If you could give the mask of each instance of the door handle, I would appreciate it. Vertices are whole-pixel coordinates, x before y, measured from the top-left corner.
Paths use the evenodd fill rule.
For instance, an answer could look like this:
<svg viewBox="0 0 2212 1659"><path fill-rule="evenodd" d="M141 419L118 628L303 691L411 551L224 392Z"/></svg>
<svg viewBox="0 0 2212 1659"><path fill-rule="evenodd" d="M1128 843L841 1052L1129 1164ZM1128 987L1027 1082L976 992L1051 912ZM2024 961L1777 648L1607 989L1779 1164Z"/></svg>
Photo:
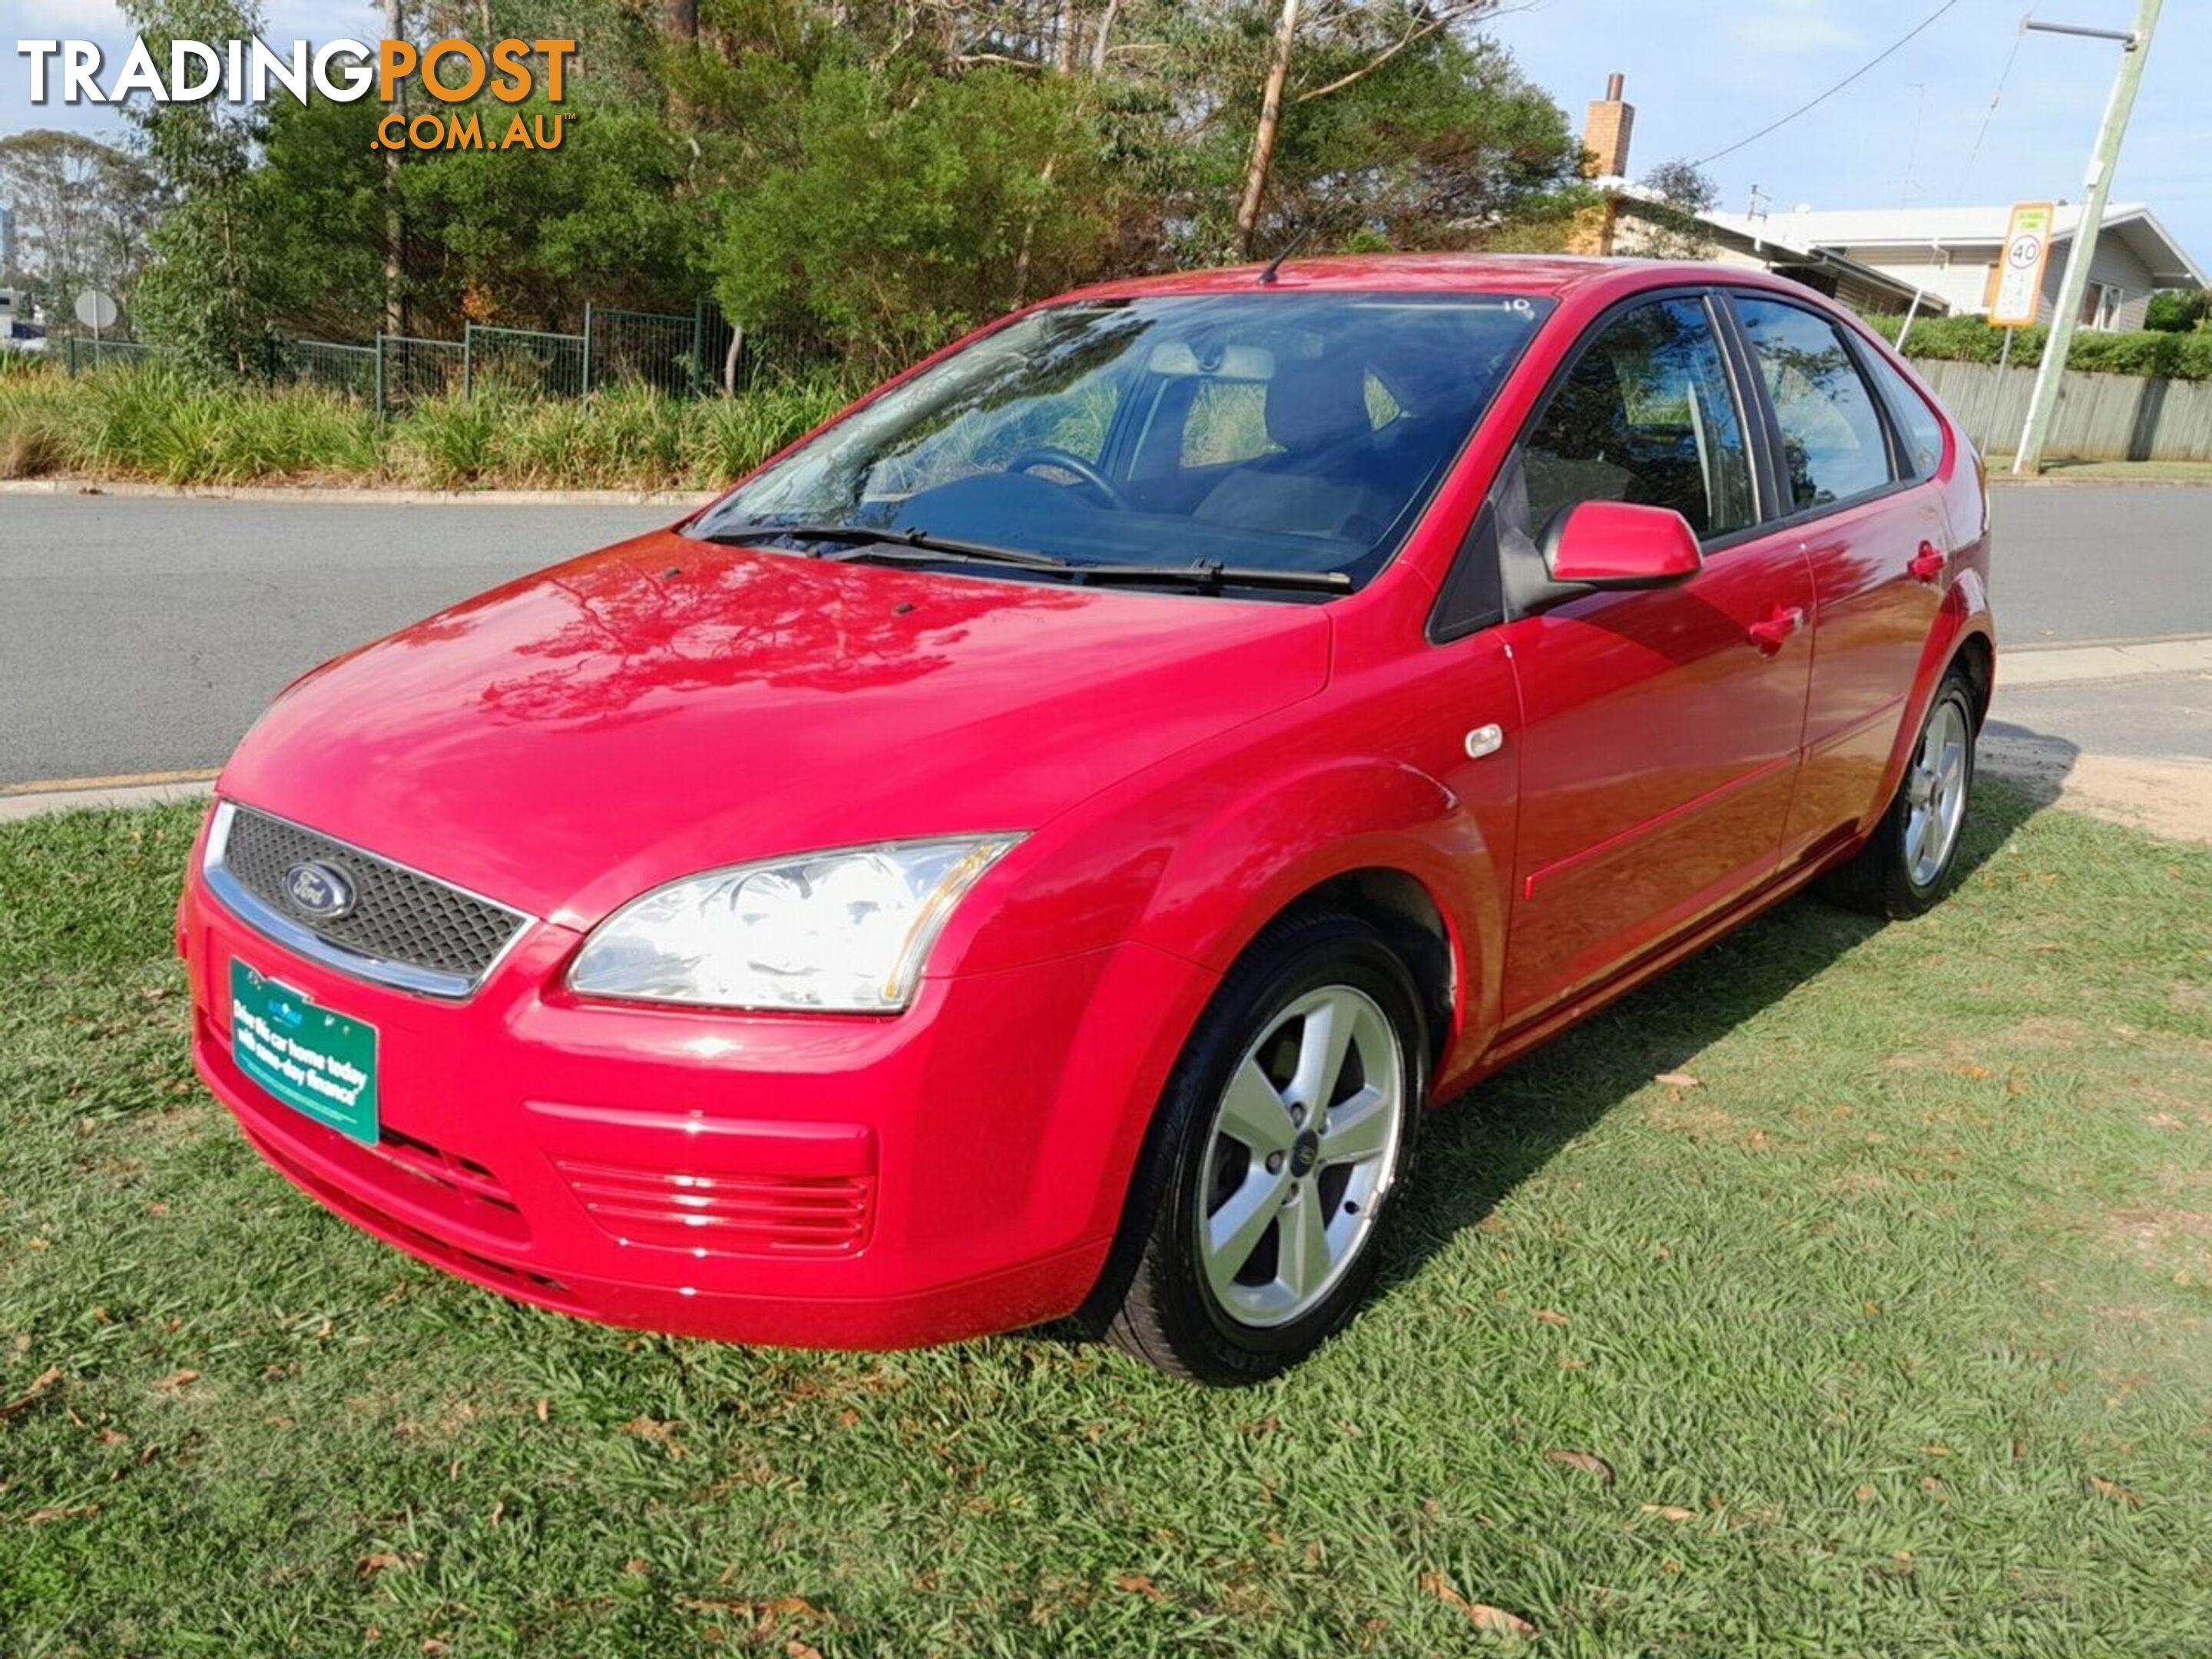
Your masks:
<svg viewBox="0 0 2212 1659"><path fill-rule="evenodd" d="M1948 567L1948 555L1931 542L1923 541L1914 557L1908 561L1906 568L1914 579L1923 583L1934 583L1941 578Z"/></svg>
<svg viewBox="0 0 2212 1659"><path fill-rule="evenodd" d="M1779 652L1790 638L1805 625L1806 614L1802 607L1778 607L1766 619L1749 624L1747 632L1750 641L1763 654L1771 655Z"/></svg>

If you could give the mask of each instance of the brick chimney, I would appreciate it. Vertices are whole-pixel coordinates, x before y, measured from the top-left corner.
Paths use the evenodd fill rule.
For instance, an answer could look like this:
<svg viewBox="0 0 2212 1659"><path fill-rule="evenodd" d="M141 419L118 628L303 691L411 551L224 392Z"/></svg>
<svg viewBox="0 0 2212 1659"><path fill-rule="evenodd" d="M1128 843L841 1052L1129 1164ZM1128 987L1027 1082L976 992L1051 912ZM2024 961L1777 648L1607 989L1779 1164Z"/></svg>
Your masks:
<svg viewBox="0 0 2212 1659"><path fill-rule="evenodd" d="M1626 177L1634 111L1624 100L1625 76L1617 71L1610 76L1605 99L1589 103L1583 145L1589 155L1583 165L1583 175L1591 179ZM1607 257L1613 253L1620 213L1617 200L1608 193L1599 204L1577 213L1568 232L1565 246L1570 253Z"/></svg>
<svg viewBox="0 0 2212 1659"><path fill-rule="evenodd" d="M1635 112L1624 98L1625 75L1616 72L1610 76L1605 98L1589 104L1583 145L1594 159L1586 164L1589 178L1626 177Z"/></svg>

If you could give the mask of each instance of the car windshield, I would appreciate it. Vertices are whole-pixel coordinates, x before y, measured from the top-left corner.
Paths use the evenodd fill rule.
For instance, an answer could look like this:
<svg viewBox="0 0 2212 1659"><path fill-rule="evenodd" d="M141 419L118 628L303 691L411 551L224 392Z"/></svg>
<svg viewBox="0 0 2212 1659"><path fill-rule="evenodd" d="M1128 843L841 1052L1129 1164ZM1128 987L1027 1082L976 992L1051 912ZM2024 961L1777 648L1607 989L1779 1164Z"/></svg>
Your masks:
<svg viewBox="0 0 2212 1659"><path fill-rule="evenodd" d="M1042 309L1000 328L879 398L743 485L694 525L694 536L771 541L779 526L872 530L974 552L1048 556L1018 566L996 560L988 573L1036 580L1121 567L1224 567L1233 588L1237 571L1314 578L1309 586L1340 589L1369 578L1393 552L1547 312L1547 301L1486 295L1295 295L1261 289L1252 293L1073 302ZM848 535L837 552L866 557L867 538ZM927 549L909 544L901 555L921 561Z"/></svg>

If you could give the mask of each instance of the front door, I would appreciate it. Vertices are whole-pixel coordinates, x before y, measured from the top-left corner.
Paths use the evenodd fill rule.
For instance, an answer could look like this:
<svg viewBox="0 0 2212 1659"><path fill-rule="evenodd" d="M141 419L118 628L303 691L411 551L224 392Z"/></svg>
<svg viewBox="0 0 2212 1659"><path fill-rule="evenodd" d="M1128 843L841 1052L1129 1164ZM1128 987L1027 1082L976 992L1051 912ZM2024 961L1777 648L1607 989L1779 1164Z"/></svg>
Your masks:
<svg viewBox="0 0 2212 1659"><path fill-rule="evenodd" d="M1602 320L1557 386L1502 477L1497 501L1510 593L1563 514L1584 500L1621 501L1679 510L1700 538L1706 568L1689 583L1666 590L1589 593L1509 621L1503 630L1522 693L1521 807L1504 994L1507 1027L1534 1022L1758 884L1773 872L1795 784L1812 653L1813 580L1797 536L1767 534L1745 411L1757 409L1733 372L1705 297L1670 295Z"/></svg>

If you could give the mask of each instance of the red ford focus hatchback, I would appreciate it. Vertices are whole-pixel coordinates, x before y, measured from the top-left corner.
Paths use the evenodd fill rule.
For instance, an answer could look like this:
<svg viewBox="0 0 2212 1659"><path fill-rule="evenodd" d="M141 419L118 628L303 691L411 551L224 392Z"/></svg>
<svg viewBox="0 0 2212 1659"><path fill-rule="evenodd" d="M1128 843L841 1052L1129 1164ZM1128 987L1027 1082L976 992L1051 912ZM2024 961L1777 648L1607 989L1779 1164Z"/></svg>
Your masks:
<svg viewBox="0 0 2212 1659"><path fill-rule="evenodd" d="M1010 318L893 382L683 524L526 578L336 660L286 691L225 769L181 909L199 1071L280 1171L339 1214L426 1260L516 1298L617 1323L758 1343L872 1346L938 1342L1085 1310L1118 1341L1170 1371L1217 1382L1275 1373L1345 1322L1366 1290L1424 1110L1808 881L1893 916L1929 905L1951 878L1993 670L1986 501L1978 460L1914 377L1851 319L1801 287L1740 270L1589 261L1389 258L1212 273L1089 289Z"/></svg>

